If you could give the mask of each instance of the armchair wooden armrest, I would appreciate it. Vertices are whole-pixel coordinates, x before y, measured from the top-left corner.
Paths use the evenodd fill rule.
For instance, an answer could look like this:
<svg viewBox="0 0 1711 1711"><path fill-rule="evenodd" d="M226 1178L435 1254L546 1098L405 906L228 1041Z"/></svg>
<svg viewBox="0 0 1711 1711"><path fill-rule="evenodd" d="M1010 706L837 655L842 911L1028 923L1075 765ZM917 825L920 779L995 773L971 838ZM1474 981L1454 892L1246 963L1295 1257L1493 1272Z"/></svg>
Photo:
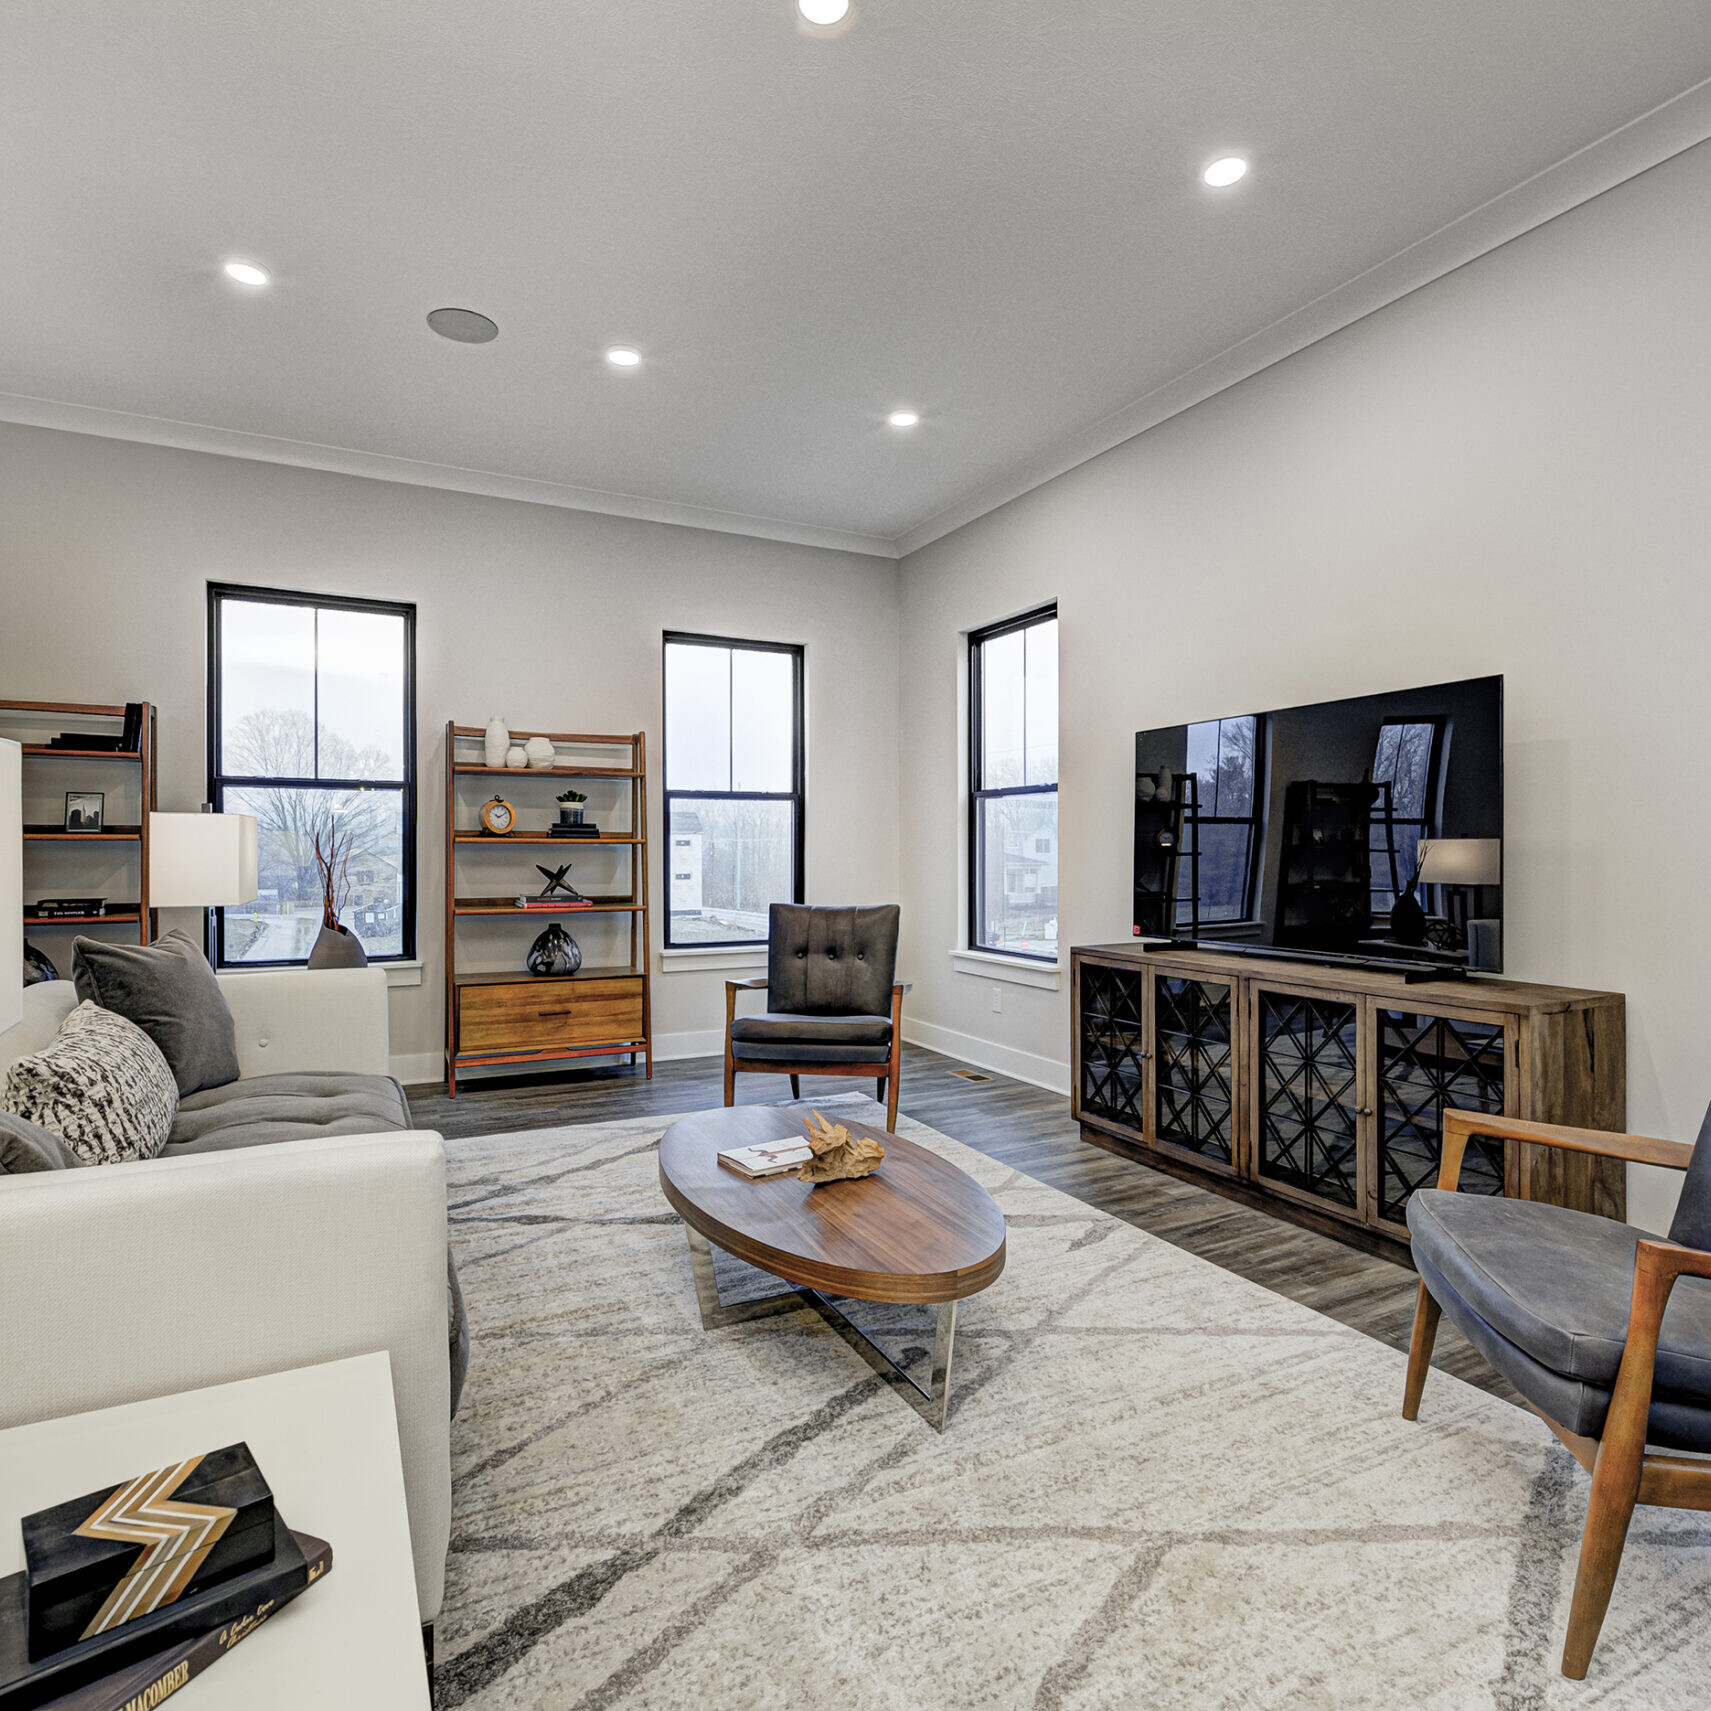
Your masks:
<svg viewBox="0 0 1711 1711"><path fill-rule="evenodd" d="M1467 1144L1474 1135L1584 1152L1685 1171L1695 1149L1688 1143L1550 1124L1452 1109L1443 1112L1443 1144L1438 1189L1456 1190Z"/></svg>
<svg viewBox="0 0 1711 1711"><path fill-rule="evenodd" d="M734 1020L737 994L742 991L767 989L769 979L764 974L741 980L727 980L725 984L726 996L726 1017L727 1039L730 1025Z"/></svg>

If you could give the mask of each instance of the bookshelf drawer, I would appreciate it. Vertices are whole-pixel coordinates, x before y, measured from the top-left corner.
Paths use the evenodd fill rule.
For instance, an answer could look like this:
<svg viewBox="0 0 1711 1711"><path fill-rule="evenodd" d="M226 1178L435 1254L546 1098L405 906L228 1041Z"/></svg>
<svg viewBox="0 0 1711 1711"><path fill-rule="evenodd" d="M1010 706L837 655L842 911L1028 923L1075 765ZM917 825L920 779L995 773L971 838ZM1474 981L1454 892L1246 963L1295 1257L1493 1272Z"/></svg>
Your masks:
<svg viewBox="0 0 1711 1711"><path fill-rule="evenodd" d="M641 1038L643 1030L642 978L632 976L607 979L588 978L480 985L459 989L458 1050L463 1053L542 1050L556 1046L575 1047Z"/></svg>

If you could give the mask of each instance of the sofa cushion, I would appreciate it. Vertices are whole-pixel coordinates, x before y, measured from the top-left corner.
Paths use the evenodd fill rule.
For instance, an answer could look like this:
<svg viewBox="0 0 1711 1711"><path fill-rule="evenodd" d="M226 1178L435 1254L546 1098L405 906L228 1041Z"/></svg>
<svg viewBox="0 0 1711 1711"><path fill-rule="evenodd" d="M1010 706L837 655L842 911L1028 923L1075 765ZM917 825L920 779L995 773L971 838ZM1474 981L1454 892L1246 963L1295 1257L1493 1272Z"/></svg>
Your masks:
<svg viewBox="0 0 1711 1711"><path fill-rule="evenodd" d="M316 1136L363 1134L412 1128L408 1106L400 1085L388 1077L332 1072L302 1072L249 1078L192 1095L181 1102L164 1156L220 1151Z"/></svg>
<svg viewBox="0 0 1711 1711"><path fill-rule="evenodd" d="M91 1002L83 1002L68 1015L53 1042L39 1052L19 1059L8 1069L1 1106L59 1136L87 1163L102 1164L155 1157L168 1138L178 1101L176 1083L163 1055L146 1033L130 1021Z"/></svg>
<svg viewBox="0 0 1711 1711"><path fill-rule="evenodd" d="M148 946L117 944L79 936L74 942L74 978L78 998L93 1001L135 1023L155 1042L172 1068L180 1097L236 1081L239 1073L234 1019L202 950L182 931L172 930Z"/></svg>
<svg viewBox="0 0 1711 1711"><path fill-rule="evenodd" d="M872 1016L890 1011L901 913L898 906L830 907L772 904L769 911L768 964L769 1002L781 1011L796 1014Z"/></svg>
<svg viewBox="0 0 1711 1711"><path fill-rule="evenodd" d="M13 1113L0 1110L0 1175L18 1175L81 1166L84 1161L55 1134Z"/></svg>
<svg viewBox="0 0 1711 1711"><path fill-rule="evenodd" d="M1496 1333L1549 1371L1608 1390L1614 1384L1626 1340L1636 1245L1648 1232L1596 1216L1548 1204L1424 1189L1410 1198L1407 1215L1415 1256ZM1655 1375L1657 1389L1682 1400L1711 1404L1711 1280L1683 1278L1674 1286L1662 1324Z"/></svg>

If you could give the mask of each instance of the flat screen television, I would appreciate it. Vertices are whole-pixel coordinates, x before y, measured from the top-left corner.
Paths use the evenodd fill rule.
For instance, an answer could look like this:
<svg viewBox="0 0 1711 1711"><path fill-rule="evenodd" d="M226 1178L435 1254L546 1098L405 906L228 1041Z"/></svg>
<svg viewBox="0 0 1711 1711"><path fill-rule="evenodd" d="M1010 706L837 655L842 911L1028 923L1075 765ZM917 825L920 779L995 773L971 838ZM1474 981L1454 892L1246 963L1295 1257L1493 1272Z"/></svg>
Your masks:
<svg viewBox="0 0 1711 1711"><path fill-rule="evenodd" d="M1496 970L1502 967L1503 678L1485 677L1136 733L1133 920L1135 936L1214 948L1441 971Z"/></svg>

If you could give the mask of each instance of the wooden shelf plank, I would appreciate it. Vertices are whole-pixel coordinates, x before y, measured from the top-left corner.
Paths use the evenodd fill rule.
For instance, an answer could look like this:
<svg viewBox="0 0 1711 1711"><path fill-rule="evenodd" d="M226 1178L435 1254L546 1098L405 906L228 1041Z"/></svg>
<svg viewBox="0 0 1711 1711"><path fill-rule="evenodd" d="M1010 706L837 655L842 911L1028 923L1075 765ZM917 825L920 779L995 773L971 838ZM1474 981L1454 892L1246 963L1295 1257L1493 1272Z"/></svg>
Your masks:
<svg viewBox="0 0 1711 1711"><path fill-rule="evenodd" d="M458 831L453 834L453 842L498 846L509 844L548 844L560 846L600 844L639 845L643 839L628 835L604 834L597 837L566 838L543 833L514 833L499 835L473 831Z"/></svg>
<svg viewBox="0 0 1711 1711"><path fill-rule="evenodd" d="M97 831L76 831L48 826L26 826L23 831L24 841L84 841L139 842L142 836L141 827L118 826Z"/></svg>
<svg viewBox="0 0 1711 1711"><path fill-rule="evenodd" d="M584 1047L550 1047L532 1051L475 1053L455 1053L452 1060L458 1068L552 1062L569 1059L643 1052L647 1049L647 1040L643 1038L625 1039Z"/></svg>
<svg viewBox="0 0 1711 1711"><path fill-rule="evenodd" d="M86 759L122 762L140 762L142 758L140 753L133 751L72 749L41 744L20 744L24 757Z"/></svg>
<svg viewBox="0 0 1711 1711"><path fill-rule="evenodd" d="M562 982L593 982L610 979L633 979L641 976L642 970L628 965L583 966L573 974L534 975L526 970L496 971L455 975L453 984L458 987L522 983L547 984Z"/></svg>
<svg viewBox="0 0 1711 1711"><path fill-rule="evenodd" d="M47 916L36 916L25 910L23 918L26 927L39 929L87 924L136 924L139 919L139 910L133 905L127 909L113 910L101 915Z"/></svg>
<svg viewBox="0 0 1711 1711"><path fill-rule="evenodd" d="M511 898L470 898L454 899L454 912L458 914L501 914L541 916L551 919L563 915L579 915L600 912L629 912L646 913L646 905L630 900L593 898L584 906L520 908Z"/></svg>
<svg viewBox="0 0 1711 1711"><path fill-rule="evenodd" d="M513 730L508 733L511 742L524 742L534 737L544 737L557 744L568 746L593 746L634 747L636 739L635 734L595 734ZM485 741L485 727L452 725L451 730L453 737L460 740Z"/></svg>
<svg viewBox="0 0 1711 1711"><path fill-rule="evenodd" d="M555 766L550 768L514 767L491 768L481 763L460 763L453 763L453 773L462 775L562 777L615 778L634 778L643 776L637 769Z"/></svg>

